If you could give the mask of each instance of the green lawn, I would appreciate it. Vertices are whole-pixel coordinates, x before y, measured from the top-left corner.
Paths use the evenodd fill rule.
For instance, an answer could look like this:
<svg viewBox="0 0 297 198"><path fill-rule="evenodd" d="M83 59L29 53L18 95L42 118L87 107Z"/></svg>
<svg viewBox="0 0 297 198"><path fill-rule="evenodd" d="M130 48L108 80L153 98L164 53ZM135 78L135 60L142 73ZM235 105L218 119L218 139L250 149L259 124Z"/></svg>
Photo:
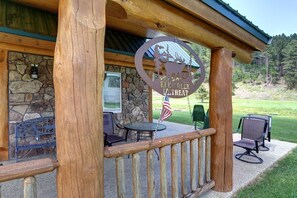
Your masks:
<svg viewBox="0 0 297 198"><path fill-rule="evenodd" d="M250 113L268 114L272 115L272 139L276 139L291 142L297 143L297 101L285 101L263 100L233 99L233 132L237 127L240 117ZM236 197L251 198L262 198L270 197L274 198L283 197L297 197L297 148L294 151L276 165L273 169L268 171L255 183L240 191ZM167 120L174 122L188 124L192 124L187 99L170 99L170 104L174 111L172 116ZM153 101L154 113L154 118L158 119L161 106L162 98L154 95ZM192 108L194 104L198 104L196 99L194 97L190 97L190 107ZM205 109L208 110L208 103L198 103L203 104Z"/></svg>
<svg viewBox="0 0 297 198"><path fill-rule="evenodd" d="M240 117L251 113L268 114L272 115L272 138L291 142L297 142L297 101L284 101L262 100L235 99L233 100L233 131L235 131L237 127ZM188 107L190 103L190 109L192 109L194 104L203 104L206 111L209 105L208 102L198 103L194 97L190 97L190 102L189 104L186 98L182 99L170 99L170 103L173 110L174 110L172 116L167 120L169 121L191 125L192 124L190 111ZM158 96L154 95L153 102L153 108L155 109L153 113L155 119L158 119L160 112L162 100L161 96L157 95Z"/></svg>

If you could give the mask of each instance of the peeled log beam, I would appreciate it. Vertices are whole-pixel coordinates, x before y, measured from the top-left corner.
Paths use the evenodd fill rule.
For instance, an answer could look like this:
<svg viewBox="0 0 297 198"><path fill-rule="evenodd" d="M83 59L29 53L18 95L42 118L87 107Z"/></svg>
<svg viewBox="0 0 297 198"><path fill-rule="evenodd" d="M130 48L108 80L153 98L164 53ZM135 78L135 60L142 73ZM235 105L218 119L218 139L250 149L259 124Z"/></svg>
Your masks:
<svg viewBox="0 0 297 198"><path fill-rule="evenodd" d="M194 1L174 0L164 0L171 4L183 10L204 21L206 21L210 24L211 24L215 27L229 34L253 47L258 50L262 51L266 49L267 45L245 30L239 26L234 24L234 22L229 19L224 17L219 13L213 9L209 9L209 6L202 1Z"/></svg>
<svg viewBox="0 0 297 198"><path fill-rule="evenodd" d="M133 27L143 27L141 29L152 30L174 36L201 44L211 49L219 47L224 47L235 52L238 59L244 62L251 62L252 58L252 53L255 49L228 34L221 31L209 24L165 2L157 0L148 0L144 1L134 0L127 1L117 0L111 0L122 6L125 10L127 12L128 18L124 20L120 20L113 18L109 18L108 23L109 26L134 34L143 34L143 32L134 32L139 30Z"/></svg>
<svg viewBox="0 0 297 198"><path fill-rule="evenodd" d="M54 73L56 116L57 157L60 164L57 173L57 189L58 197L96 197L103 198L104 194L103 190L104 186L103 180L104 174L103 165L103 140L102 95L102 91L104 72L104 47L105 25L105 0L90 0L87 2L83 0L59 0L59 6L58 33L55 51Z"/></svg>
<svg viewBox="0 0 297 198"><path fill-rule="evenodd" d="M211 150L211 174L212 178L215 182L214 190L219 191L231 191L233 183L232 181L233 169L233 151L232 128L232 69L233 63L232 58L232 54L229 50L222 48L212 50L211 54L210 87L210 108L209 112L210 118L210 127L216 129L216 134L212 137Z"/></svg>

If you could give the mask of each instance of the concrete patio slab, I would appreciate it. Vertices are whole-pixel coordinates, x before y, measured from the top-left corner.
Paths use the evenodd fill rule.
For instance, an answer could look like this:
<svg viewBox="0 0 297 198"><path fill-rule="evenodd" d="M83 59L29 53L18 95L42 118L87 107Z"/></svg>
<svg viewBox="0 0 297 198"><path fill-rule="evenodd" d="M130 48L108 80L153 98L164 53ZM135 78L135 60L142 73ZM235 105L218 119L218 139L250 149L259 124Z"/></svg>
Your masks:
<svg viewBox="0 0 297 198"><path fill-rule="evenodd" d="M267 142L266 146L271 150L267 151L260 151L257 155L262 158L264 162L261 164L251 164L240 161L234 158L233 163L234 161L233 170L233 191L224 193L220 192L216 192L212 190L201 196L204 198L212 197L210 198L223 198L232 197L241 189L257 180L263 173L273 167L276 162L282 159L287 155L295 148L297 147L297 144L293 143L276 140L272 139L271 142ZM233 147L234 149L233 153L235 154L244 152L244 149L237 147ZM233 140L235 141L240 139L240 134L233 134Z"/></svg>
<svg viewBox="0 0 297 198"><path fill-rule="evenodd" d="M267 145L270 149L270 151L260 152L259 155L264 160L264 164L250 164L234 159L233 178L233 191L225 193L216 192L212 190L203 195L202 197L211 198L217 197L220 198L231 197L242 188L256 180L264 172L270 168L279 160L285 156L297 146L297 144L279 141L272 139L272 141L267 143ZM53 198L57 197L56 186L56 178L55 180L56 171L53 172L39 175L36 177L37 181L38 197L47 198ZM116 197L115 166L114 159L105 159L104 166L105 164L105 197L111 198ZM2 198L9 198L22 197L22 179L13 181L1 183L1 188ZM165 131L157 132L156 138L179 134L185 132L190 132L194 130L193 126L178 124L164 121L163 123L168 127ZM131 169L132 165L131 159L126 156L124 157L125 163L125 175L127 179L126 186L127 197L133 197L131 178L132 173ZM140 170L142 174L141 179L141 183L143 186L143 197L147 197L147 193L144 191L146 184L146 170L145 166L146 162L144 151L140 155L140 159L142 166ZM155 175L156 191L156 195L159 191L159 177ZM234 147L234 154L244 151L243 149ZM158 175L159 169L158 163L156 163L155 174ZM240 138L239 134L234 134L234 141ZM170 169L170 159L167 160L168 172ZM4 162L4 164L14 163L14 161L7 161L9 162ZM170 182L168 181L168 192L169 190ZM157 157L155 157L155 161L157 162ZM167 153L169 157L169 149ZM170 174L168 173L168 180Z"/></svg>

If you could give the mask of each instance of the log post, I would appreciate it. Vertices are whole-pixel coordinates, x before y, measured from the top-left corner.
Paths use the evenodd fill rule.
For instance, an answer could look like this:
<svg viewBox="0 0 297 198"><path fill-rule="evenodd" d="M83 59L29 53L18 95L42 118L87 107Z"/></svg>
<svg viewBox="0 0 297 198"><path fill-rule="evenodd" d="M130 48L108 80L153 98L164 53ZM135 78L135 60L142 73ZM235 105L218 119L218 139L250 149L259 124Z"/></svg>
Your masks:
<svg viewBox="0 0 297 198"><path fill-rule="evenodd" d="M210 128L215 128L217 134L213 135L211 147L211 178L215 181L215 185L214 190L221 192L231 191L233 183L232 179L233 171L233 149L232 126L232 67L233 63L232 58L232 52L224 48L219 48L217 49L213 49L211 53L210 88Z"/></svg>
<svg viewBox="0 0 297 198"><path fill-rule="evenodd" d="M97 197L102 198L104 197L103 142L102 91L104 72L104 43L106 19L105 18L105 0L60 0L59 3L58 35L55 49L54 68L55 104L57 151L57 157L60 165L57 171L57 189L58 197Z"/></svg>
<svg viewBox="0 0 297 198"><path fill-rule="evenodd" d="M7 61L8 54L7 50L0 49L0 161L7 160L8 158L8 63L7 65L8 59Z"/></svg>
<svg viewBox="0 0 297 198"><path fill-rule="evenodd" d="M37 189L36 178L33 176L29 176L31 177L24 178L23 186L24 192L24 198L37 198Z"/></svg>

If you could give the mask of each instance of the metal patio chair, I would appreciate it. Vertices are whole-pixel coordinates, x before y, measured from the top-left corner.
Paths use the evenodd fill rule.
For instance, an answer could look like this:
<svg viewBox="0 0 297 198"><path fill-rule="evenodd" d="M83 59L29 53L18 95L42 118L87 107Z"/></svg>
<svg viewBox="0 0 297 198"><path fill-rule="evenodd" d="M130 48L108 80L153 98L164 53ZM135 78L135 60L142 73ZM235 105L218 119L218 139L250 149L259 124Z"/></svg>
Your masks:
<svg viewBox="0 0 297 198"><path fill-rule="evenodd" d="M122 141L126 141L124 140L126 139L114 133L114 126L116 126L121 129L123 129L123 128L115 123L113 119L113 113L111 112L103 112L103 116L104 132L104 146L112 146L112 144L117 143Z"/></svg>
<svg viewBox="0 0 297 198"><path fill-rule="evenodd" d="M201 129L203 126L203 124L205 120L205 113L203 105L194 105L192 116L193 122L194 122L195 130L197 130L197 125L198 123L198 127L199 125Z"/></svg>
<svg viewBox="0 0 297 198"><path fill-rule="evenodd" d="M265 119L268 123L268 125L265 132L263 144L261 146L260 150L263 151L267 151L270 149L266 146L265 145L265 140L268 140L269 143L271 140L271 136L272 120L272 116L263 114L248 114L248 117L255 118Z"/></svg>
<svg viewBox="0 0 297 198"><path fill-rule="evenodd" d="M242 117L240 121L241 136L241 140L233 142L233 145L236 146L243 148L247 151L235 155L235 158L244 162L256 164L259 164L263 162L263 159L257 156L253 151L259 152L259 147L263 144L265 133L268 123L265 119L248 117Z"/></svg>

